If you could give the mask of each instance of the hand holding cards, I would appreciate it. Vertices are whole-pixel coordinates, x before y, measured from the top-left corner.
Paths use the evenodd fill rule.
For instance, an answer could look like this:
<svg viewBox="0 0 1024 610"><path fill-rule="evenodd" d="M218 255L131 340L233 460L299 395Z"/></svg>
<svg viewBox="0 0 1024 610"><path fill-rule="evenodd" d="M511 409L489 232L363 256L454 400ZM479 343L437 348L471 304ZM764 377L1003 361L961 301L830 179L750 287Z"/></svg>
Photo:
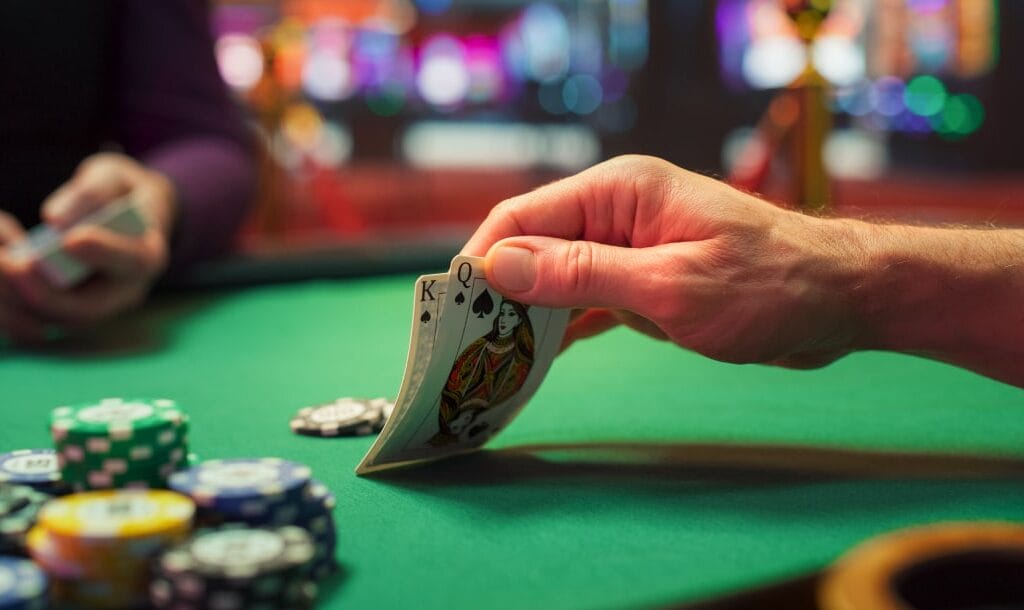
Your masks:
<svg viewBox="0 0 1024 610"><path fill-rule="evenodd" d="M507 425L535 393L558 351L569 317L569 310L532 307L502 297L489 286L483 273L483 258L460 256L453 260L449 274L424 276L416 281L412 335L404 379L393 413L382 432L355 472L364 474L409 463L432 460L477 450Z"/></svg>
<svg viewBox="0 0 1024 610"><path fill-rule="evenodd" d="M40 225L31 230L23 240L12 245L8 250L11 257L39 260L39 268L51 283L61 288L68 288L84 280L92 271L87 265L64 250L62 245L64 236L74 227L86 225L100 226L123 235L135 236L143 234L147 227L147 223L128 197L113 201L83 218L70 227L60 230L48 225Z"/></svg>

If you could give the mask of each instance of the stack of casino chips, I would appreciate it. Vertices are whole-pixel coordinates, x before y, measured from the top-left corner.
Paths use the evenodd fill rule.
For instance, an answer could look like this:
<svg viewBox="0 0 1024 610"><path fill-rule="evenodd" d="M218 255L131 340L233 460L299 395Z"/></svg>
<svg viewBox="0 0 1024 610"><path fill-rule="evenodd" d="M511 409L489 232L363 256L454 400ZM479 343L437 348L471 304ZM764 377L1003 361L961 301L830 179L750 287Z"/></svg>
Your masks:
<svg viewBox="0 0 1024 610"><path fill-rule="evenodd" d="M0 610L42 610L48 607L48 580L44 572L37 566L30 561L14 557L6 557L0 556Z"/></svg>
<svg viewBox="0 0 1024 610"><path fill-rule="evenodd" d="M215 525L227 523L239 523L254 527L269 526L296 525L308 531L313 538L315 548L314 559L307 568L316 580L331 575L337 568L335 553L337 543L335 525L332 512L336 502L325 486L311 478L311 471L307 466L275 458L241 458L243 459L211 460L172 475L169 484L172 489L193 499L197 506L197 521L203 525Z"/></svg>
<svg viewBox="0 0 1024 610"><path fill-rule="evenodd" d="M0 484L0 553L11 555L26 555L26 537L30 529L35 525L39 511L51 496L23 485Z"/></svg>
<svg viewBox="0 0 1024 610"><path fill-rule="evenodd" d="M314 545L308 531L296 526L251 528L240 524L230 524L197 532L193 537L162 554L155 565L155 575L150 587L150 601L156 609L191 610L300 610L312 608L316 601L317 588L307 571L314 554Z"/></svg>
<svg viewBox="0 0 1024 610"><path fill-rule="evenodd" d="M52 411L50 427L64 483L75 491L134 488L164 488L171 473L187 465L188 416L170 399L130 399L110 398L94 403L58 407Z"/></svg>
<svg viewBox="0 0 1024 610"><path fill-rule="evenodd" d="M143 607L147 604L150 576L149 563L166 549L185 539L192 529L195 506L191 500L174 492L159 490L117 490L87 492L65 496L48 502L39 513L37 524L28 534L27 545L32 558L51 578L53 598L61 606L120 609Z"/></svg>

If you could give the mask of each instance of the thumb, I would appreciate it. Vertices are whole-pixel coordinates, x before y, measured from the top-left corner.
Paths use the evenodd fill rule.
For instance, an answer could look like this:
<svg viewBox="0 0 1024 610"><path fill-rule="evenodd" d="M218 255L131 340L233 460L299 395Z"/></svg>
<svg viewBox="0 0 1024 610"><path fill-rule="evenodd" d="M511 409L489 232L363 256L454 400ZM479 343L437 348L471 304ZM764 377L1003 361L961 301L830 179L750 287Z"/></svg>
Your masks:
<svg viewBox="0 0 1024 610"><path fill-rule="evenodd" d="M488 252L485 259L485 272L489 283L503 295L531 304L550 307L594 307L631 310L642 314L648 308L645 304L656 298L657 287L654 282L648 281L662 256L655 248L626 248L585 241L575 241L546 237L514 237L498 241Z"/></svg>
<svg viewBox="0 0 1024 610"><path fill-rule="evenodd" d="M119 163L98 155L83 162L72 179L59 188L44 201L41 211L45 221L61 228L67 227L113 200L129 192L130 186Z"/></svg>

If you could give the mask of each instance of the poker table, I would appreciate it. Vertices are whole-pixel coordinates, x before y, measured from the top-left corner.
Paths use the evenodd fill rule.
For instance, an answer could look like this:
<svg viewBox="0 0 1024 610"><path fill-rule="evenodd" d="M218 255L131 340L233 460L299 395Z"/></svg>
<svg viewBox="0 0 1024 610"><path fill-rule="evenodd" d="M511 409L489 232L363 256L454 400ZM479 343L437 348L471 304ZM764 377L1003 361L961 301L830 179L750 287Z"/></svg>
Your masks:
<svg viewBox="0 0 1024 610"><path fill-rule="evenodd" d="M822 569L859 541L906 526L954 520L1024 520L1024 391L939 363L900 354L858 353L817 371L721 364L623 329L577 344L557 359L536 396L509 428L477 454L369 478L357 478L352 471L374 438L314 438L293 435L287 424L295 409L342 396L395 396L401 381L408 343L414 275L390 274L163 294L141 311L86 336L30 351L0 348L0 385L4 391L0 449L48 447L47 412L57 405L114 396L175 398L192 416L191 448L203 458L275 456L307 463L337 496L340 574L321 588L321 608L659 608L761 587Z"/></svg>

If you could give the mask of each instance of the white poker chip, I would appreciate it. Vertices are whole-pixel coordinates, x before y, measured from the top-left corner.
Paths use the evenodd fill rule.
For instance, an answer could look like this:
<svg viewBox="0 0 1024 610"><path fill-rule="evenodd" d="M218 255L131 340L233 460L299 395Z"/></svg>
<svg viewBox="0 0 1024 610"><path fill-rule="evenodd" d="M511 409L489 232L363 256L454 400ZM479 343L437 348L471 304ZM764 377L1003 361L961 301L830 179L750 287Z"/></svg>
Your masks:
<svg viewBox="0 0 1024 610"><path fill-rule="evenodd" d="M389 402L383 398L372 399L344 397L330 403L301 408L290 421L290 429L296 433L323 437L368 435L374 433L385 417L384 411Z"/></svg>

